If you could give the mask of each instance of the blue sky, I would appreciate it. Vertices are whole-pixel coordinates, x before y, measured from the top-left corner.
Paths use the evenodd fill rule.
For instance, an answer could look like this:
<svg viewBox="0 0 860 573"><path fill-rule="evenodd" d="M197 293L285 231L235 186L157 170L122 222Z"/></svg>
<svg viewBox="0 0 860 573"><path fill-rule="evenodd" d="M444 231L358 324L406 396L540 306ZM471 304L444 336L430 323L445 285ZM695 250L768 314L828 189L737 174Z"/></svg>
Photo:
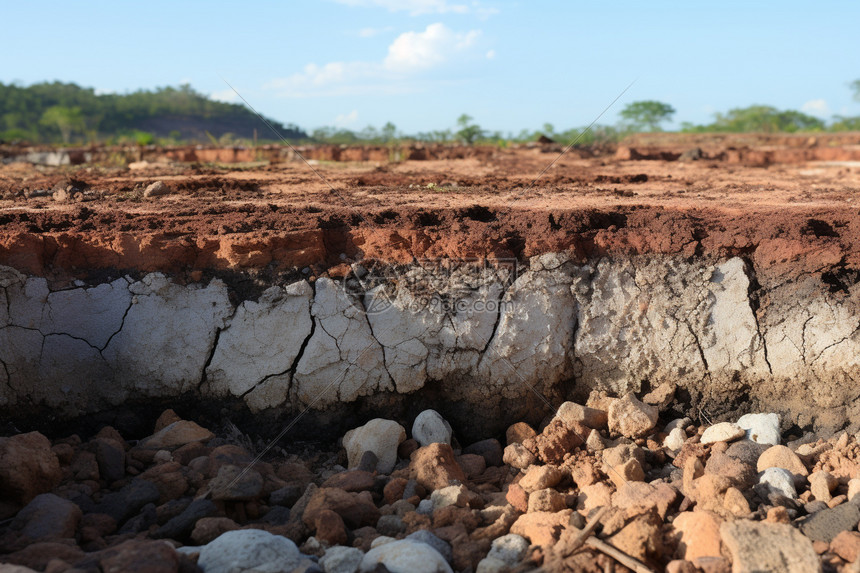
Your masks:
<svg viewBox="0 0 860 573"><path fill-rule="evenodd" d="M404 133L452 128L458 115L467 112L484 128L516 133L523 128L536 129L548 122L562 129L589 124L633 79L636 83L600 122L614 123L623 104L648 98L664 101L676 107L675 121L710 122L713 112L758 103L800 110L825 118L835 114L860 115L860 103L853 101L847 83L860 77L860 2L840 2L562 2L483 0L326 0L295 2L72 2L5 2L2 51L0 55L0 81L29 83L57 79L116 93L187 82L200 91L231 102L236 98L218 75L225 77L259 112L309 130L326 124L356 129L392 121Z"/></svg>

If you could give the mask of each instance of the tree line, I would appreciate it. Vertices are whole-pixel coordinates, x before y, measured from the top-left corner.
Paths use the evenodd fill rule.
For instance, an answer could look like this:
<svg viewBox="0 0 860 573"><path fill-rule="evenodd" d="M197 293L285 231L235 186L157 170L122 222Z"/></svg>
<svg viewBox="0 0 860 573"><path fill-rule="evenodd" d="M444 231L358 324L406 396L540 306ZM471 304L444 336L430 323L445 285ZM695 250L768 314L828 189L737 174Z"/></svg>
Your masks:
<svg viewBox="0 0 860 573"><path fill-rule="evenodd" d="M83 88L71 83L45 82L26 87L0 83L0 141L20 141L44 143L130 142L139 144L201 141L224 145L277 140L255 114L243 105L214 101L187 85L136 91L128 94L96 94L92 88ZM518 133L485 130L467 113L458 117L453 128L410 134L401 133L391 121L379 128L372 126L356 131L343 128L321 127L308 134L295 125L268 120L283 137L295 143L364 144L382 145L415 142L506 145L534 141L543 137L563 143L575 141L583 146L617 141L630 133L659 131L674 117L676 110L668 103L652 100L630 102L619 112L620 122L615 125L596 125L588 129L579 126L559 131L548 122L536 130L523 129ZM835 116L829 121L794 110L782 110L766 105L752 105L714 114L714 121L706 124L681 123L680 132L753 132L776 133L842 131L860 131L860 116ZM860 79L849 84L856 101L860 102Z"/></svg>

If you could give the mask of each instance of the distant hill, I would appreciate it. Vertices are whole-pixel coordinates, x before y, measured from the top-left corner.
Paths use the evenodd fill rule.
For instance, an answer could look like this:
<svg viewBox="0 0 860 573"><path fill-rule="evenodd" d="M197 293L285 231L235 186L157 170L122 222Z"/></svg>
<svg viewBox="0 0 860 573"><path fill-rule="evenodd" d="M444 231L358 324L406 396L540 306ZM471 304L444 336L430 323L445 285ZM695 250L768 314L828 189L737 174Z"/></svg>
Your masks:
<svg viewBox="0 0 860 573"><path fill-rule="evenodd" d="M39 83L25 87L0 82L0 141L26 141L36 143L82 143L96 141L149 143L156 140L182 142L209 142L213 139L226 143L252 139L256 128L258 140L277 140L275 136L253 112L243 105L212 100L187 85L158 88L153 91L141 90L126 94L96 94L94 89L63 82ZM266 118L285 138L293 140L308 139L307 134L293 124L284 125Z"/></svg>

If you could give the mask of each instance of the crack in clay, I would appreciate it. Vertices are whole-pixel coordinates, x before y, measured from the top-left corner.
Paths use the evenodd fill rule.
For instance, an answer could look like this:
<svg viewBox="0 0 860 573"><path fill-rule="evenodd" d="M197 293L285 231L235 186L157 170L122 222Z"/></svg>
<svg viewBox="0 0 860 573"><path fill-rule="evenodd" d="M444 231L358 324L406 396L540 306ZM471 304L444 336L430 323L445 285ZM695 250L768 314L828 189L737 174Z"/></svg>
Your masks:
<svg viewBox="0 0 860 573"><path fill-rule="evenodd" d="M134 304L134 295L130 299L129 303L122 316L119 328L109 336L106 342L99 350L100 353L104 351L109 345L112 339L121 332L125 324L126 318L131 310Z"/></svg>
<svg viewBox="0 0 860 573"><path fill-rule="evenodd" d="M769 374L773 374L773 370L769 359L766 341L763 335L758 315L759 305L754 292L761 288L756 276L755 268L751 259L741 258L744 262L744 270L747 275L748 283L748 292L747 290L748 303L750 307L755 325L757 335L763 350L763 357L768 369ZM749 353L751 357L755 354L755 339L750 341Z"/></svg>

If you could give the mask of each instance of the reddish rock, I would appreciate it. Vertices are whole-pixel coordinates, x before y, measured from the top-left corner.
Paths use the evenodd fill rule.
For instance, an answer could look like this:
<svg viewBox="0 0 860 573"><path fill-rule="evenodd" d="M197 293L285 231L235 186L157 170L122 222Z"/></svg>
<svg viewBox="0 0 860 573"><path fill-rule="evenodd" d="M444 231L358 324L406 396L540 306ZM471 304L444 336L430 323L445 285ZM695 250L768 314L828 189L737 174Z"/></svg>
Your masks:
<svg viewBox="0 0 860 573"><path fill-rule="evenodd" d="M26 504L41 493L48 492L58 485L62 477L60 463L47 438L38 432L31 432L10 437L0 437L0 520L8 516L3 514L4 502L18 508Z"/></svg>
<svg viewBox="0 0 860 573"><path fill-rule="evenodd" d="M200 442L192 442L182 446L173 452L172 459L183 465L188 465L193 459L208 456L211 451L212 450Z"/></svg>
<svg viewBox="0 0 860 573"><path fill-rule="evenodd" d="M380 514L369 492L351 493L335 488L321 488L313 493L302 515L302 520L306 526L313 527L320 512L326 510L330 510L340 515L346 525L352 529L368 525L373 526L378 521Z"/></svg>
<svg viewBox="0 0 860 573"><path fill-rule="evenodd" d="M195 544L200 545L204 545L215 539L225 532L235 530L241 527L231 519L224 517L205 517L198 520L195 524L192 532L191 537Z"/></svg>
<svg viewBox="0 0 860 573"><path fill-rule="evenodd" d="M524 422L518 422L508 427L506 431L506 444L509 445L516 443L522 443L527 439L536 437L537 433L530 425Z"/></svg>
<svg viewBox="0 0 860 573"><path fill-rule="evenodd" d="M88 555L83 559L74 564L76 568L86 570L98 570L106 572L141 573L171 573L180 571L181 555L175 551L170 544L161 541L139 540L135 539L126 541L117 545Z"/></svg>
<svg viewBox="0 0 860 573"><path fill-rule="evenodd" d="M525 513L528 511L528 493L517 483L509 485L505 500L518 511Z"/></svg>
<svg viewBox="0 0 860 573"><path fill-rule="evenodd" d="M620 487L612 497L612 504L621 509L630 509L639 508L646 511L655 509L662 520L666 518L669 508L678 500L678 492L670 485L663 483L659 483L655 485L643 482L628 482Z"/></svg>
<svg viewBox="0 0 860 573"><path fill-rule="evenodd" d="M675 557L692 561L699 557L710 556L720 557L722 553L722 543L720 533L720 526L723 521L720 517L713 513L704 511L681 512L672 523L673 535L678 543Z"/></svg>
<svg viewBox="0 0 860 573"><path fill-rule="evenodd" d="M529 493L528 508L528 513L539 512L554 512L559 511L567 507L565 496L551 488L546 488Z"/></svg>
<svg viewBox="0 0 860 573"><path fill-rule="evenodd" d="M174 450L186 444L197 441L204 442L211 440L215 436L212 432L191 421L183 420L179 420L168 425L159 430L151 436L141 441L140 447L157 450L161 449Z"/></svg>
<svg viewBox="0 0 860 573"><path fill-rule="evenodd" d="M607 540L612 545L631 556L646 562L651 559L659 559L664 552L662 533L663 521L655 509L637 516L616 533L610 536Z"/></svg>
<svg viewBox="0 0 860 573"><path fill-rule="evenodd" d="M485 470L487 465L484 457L476 454L464 454L456 458L458 463L463 470L468 480L474 479L481 475Z"/></svg>
<svg viewBox="0 0 860 573"><path fill-rule="evenodd" d="M371 472L360 470L351 470L333 475L323 483L321 487L337 488L349 492L357 492L371 490L375 488L375 475Z"/></svg>
<svg viewBox="0 0 860 573"><path fill-rule="evenodd" d="M237 445L231 444L226 444L217 447L212 450L209 455L209 462L206 476L211 478L216 476L222 466L229 465L244 467L253 462L253 457L243 448ZM290 482L285 477L278 472L277 476L285 481ZM309 483L310 479L304 484Z"/></svg>
<svg viewBox="0 0 860 573"><path fill-rule="evenodd" d="M432 516L433 527L437 528L455 525L462 526L470 532L477 528L480 523L480 519L475 510L455 506L451 505L434 510Z"/></svg>
<svg viewBox="0 0 860 573"><path fill-rule="evenodd" d="M829 547L830 551L836 554L849 563L856 562L860 553L860 534L854 531L842 531L831 541Z"/></svg>
<svg viewBox="0 0 860 573"><path fill-rule="evenodd" d="M68 465L71 463L75 453L74 447L66 443L58 443L51 448L62 465Z"/></svg>
<svg viewBox="0 0 860 573"><path fill-rule="evenodd" d="M156 433L175 422L181 421L181 417L179 417L174 410L170 409L166 409L159 417L156 421L154 426L153 433Z"/></svg>
<svg viewBox="0 0 860 573"><path fill-rule="evenodd" d="M452 481L465 482L466 476L462 469L457 463L451 446L443 443L434 443L416 450L412 455L409 467L410 473L418 483L430 491L450 485Z"/></svg>
<svg viewBox="0 0 860 573"><path fill-rule="evenodd" d="M408 480L404 478L393 478L384 486L383 493L383 497L386 504L391 505L398 501L403 499Z"/></svg>
<svg viewBox="0 0 860 573"><path fill-rule="evenodd" d="M39 542L31 544L20 550L2 557L2 562L25 566L38 571L44 571L49 561L57 559L73 564L84 558L86 554L76 545L72 543L50 542Z"/></svg>
<svg viewBox="0 0 860 573"><path fill-rule="evenodd" d="M526 513L518 518L511 527L510 532L524 537L535 545L550 547L556 543L561 533L568 525L573 510L568 509L553 513L543 512Z"/></svg>
<svg viewBox="0 0 860 573"><path fill-rule="evenodd" d="M561 481L563 473L557 467L550 465L544 466L531 466L519 482L519 484L526 492L530 493L539 490L554 487Z"/></svg>
<svg viewBox="0 0 860 573"><path fill-rule="evenodd" d="M550 464L562 464L566 454L572 453L573 449L583 444L591 429L577 423L566 424L558 418L552 420L538 436L524 440L523 445L538 456L544 462Z"/></svg>
<svg viewBox="0 0 860 573"><path fill-rule="evenodd" d="M610 486L603 482L599 482L591 485L582 487L577 498L577 509L587 513L596 508L610 504L612 493Z"/></svg>
<svg viewBox="0 0 860 573"><path fill-rule="evenodd" d="M343 518L337 513L331 510L324 509L315 514L314 524L315 537L319 540L327 543L331 546L346 544L347 539L347 533L345 524Z"/></svg>
<svg viewBox="0 0 860 573"><path fill-rule="evenodd" d="M188 488L188 482L184 475L182 466L176 462L168 462L163 464L157 465L142 473L140 478L153 483L157 486L160 495L158 504L164 504L171 500L182 497L185 492Z"/></svg>
<svg viewBox="0 0 860 573"><path fill-rule="evenodd" d="M397 454L399 458L404 459L409 459L411 456L420 446L417 440L411 438L405 440L398 445Z"/></svg>

